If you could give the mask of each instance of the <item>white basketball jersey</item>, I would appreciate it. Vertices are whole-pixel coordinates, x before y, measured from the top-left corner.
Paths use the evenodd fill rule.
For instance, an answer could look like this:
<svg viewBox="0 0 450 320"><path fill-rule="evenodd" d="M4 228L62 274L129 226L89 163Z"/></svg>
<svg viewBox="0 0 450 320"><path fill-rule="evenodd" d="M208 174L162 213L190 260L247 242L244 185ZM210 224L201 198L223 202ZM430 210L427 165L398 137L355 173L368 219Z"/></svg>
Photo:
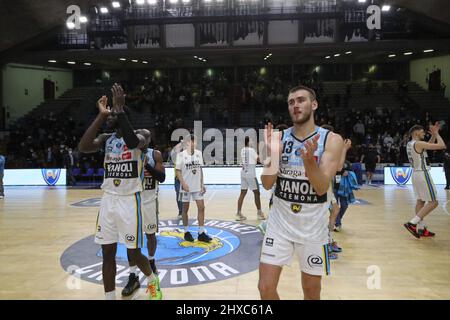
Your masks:
<svg viewBox="0 0 450 320"><path fill-rule="evenodd" d="M247 177L256 177L256 167L258 156L256 152L253 148L248 147L244 147L241 151L242 175L246 176Z"/></svg>
<svg viewBox="0 0 450 320"><path fill-rule="evenodd" d="M142 193L143 198L144 198L148 201L152 201L156 200L158 193L158 182L144 167L144 190ZM153 154L153 149L148 148L146 155L146 160L153 168L155 164L155 160Z"/></svg>
<svg viewBox="0 0 450 320"><path fill-rule="evenodd" d="M117 138L115 132L111 137L106 140L105 147L104 167L105 171L104 176L104 181L101 187L104 191L112 194L123 195L130 195L143 190L143 177L144 179L143 165L144 155L140 149L128 149L123 139L124 138Z"/></svg>
<svg viewBox="0 0 450 320"><path fill-rule="evenodd" d="M204 164L203 161L202 152L198 150L194 150L194 152L192 155L186 150L178 155L176 163L176 169L181 171L184 180L189 188L189 192L201 192L201 168ZM180 191L182 188L180 185Z"/></svg>
<svg viewBox="0 0 450 320"><path fill-rule="evenodd" d="M326 243L328 236L328 209L329 201L326 193L320 196L315 192L306 174L303 161L300 155L300 151L303 147L305 142L319 134L318 147L315 153L316 162L319 163L324 150L329 131L320 127L316 127L314 133L304 140L300 140L294 136L293 126L283 132L282 144L283 148L274 196L272 211L270 215L271 222L277 227L286 232L286 236L293 242L315 242Z"/></svg>
<svg viewBox="0 0 450 320"><path fill-rule="evenodd" d="M414 140L410 140L407 144L406 148L409 161L414 171L422 171L429 170L430 168L428 161L428 157L426 149L421 152L423 153L418 153L415 148L415 143L418 141Z"/></svg>

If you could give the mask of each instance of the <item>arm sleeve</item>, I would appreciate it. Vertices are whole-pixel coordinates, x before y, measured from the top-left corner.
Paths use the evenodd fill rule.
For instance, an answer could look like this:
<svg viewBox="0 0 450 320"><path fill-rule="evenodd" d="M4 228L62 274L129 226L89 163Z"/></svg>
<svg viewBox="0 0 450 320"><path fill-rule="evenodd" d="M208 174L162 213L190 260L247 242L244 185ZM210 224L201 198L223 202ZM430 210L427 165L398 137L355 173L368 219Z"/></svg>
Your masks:
<svg viewBox="0 0 450 320"><path fill-rule="evenodd" d="M132 127L125 113L121 112L122 113L118 113L118 122L123 135L124 140L129 149L135 149L139 144L139 140Z"/></svg>

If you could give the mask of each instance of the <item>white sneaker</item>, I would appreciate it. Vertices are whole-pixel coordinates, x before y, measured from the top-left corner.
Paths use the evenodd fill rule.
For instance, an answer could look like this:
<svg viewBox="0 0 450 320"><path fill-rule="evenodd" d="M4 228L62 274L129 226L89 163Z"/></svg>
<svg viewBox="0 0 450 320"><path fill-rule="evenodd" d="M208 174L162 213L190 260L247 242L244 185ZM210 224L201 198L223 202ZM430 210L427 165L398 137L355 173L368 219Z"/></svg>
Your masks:
<svg viewBox="0 0 450 320"><path fill-rule="evenodd" d="M266 218L263 212L259 213L257 213L257 219L260 220L266 220Z"/></svg>
<svg viewBox="0 0 450 320"><path fill-rule="evenodd" d="M238 221L243 221L247 219L246 217L242 215L236 214L235 220Z"/></svg>

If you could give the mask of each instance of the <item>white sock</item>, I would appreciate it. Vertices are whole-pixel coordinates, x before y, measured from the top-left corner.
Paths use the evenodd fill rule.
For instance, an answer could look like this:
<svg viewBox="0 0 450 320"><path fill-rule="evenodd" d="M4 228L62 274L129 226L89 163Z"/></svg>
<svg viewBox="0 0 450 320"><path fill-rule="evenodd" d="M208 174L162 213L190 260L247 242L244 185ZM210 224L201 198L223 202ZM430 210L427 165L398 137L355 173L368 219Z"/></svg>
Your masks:
<svg viewBox="0 0 450 320"><path fill-rule="evenodd" d="M425 228L425 224L423 220L422 219L419 223L418 221L417 227L418 225L418 229L423 230Z"/></svg>
<svg viewBox="0 0 450 320"><path fill-rule="evenodd" d="M237 213L237 215L241 216L242 215L240 210L238 210Z"/></svg>
<svg viewBox="0 0 450 320"><path fill-rule="evenodd" d="M154 256L149 256L148 260L149 259L150 260L154 260Z"/></svg>
<svg viewBox="0 0 450 320"><path fill-rule="evenodd" d="M415 225L418 224L421 220L421 218L416 215L416 216L413 217L410 222L411 223Z"/></svg>
<svg viewBox="0 0 450 320"><path fill-rule="evenodd" d="M190 231L189 230L189 226L184 226L185 233L186 232Z"/></svg>
<svg viewBox="0 0 450 320"><path fill-rule="evenodd" d="M137 266L130 266L130 273L132 273L136 275L137 273Z"/></svg>
<svg viewBox="0 0 450 320"><path fill-rule="evenodd" d="M155 277L154 273L151 273L151 275L147 277L147 286L153 281L157 278Z"/></svg>
<svg viewBox="0 0 450 320"><path fill-rule="evenodd" d="M205 231L204 226L199 226L199 232L198 230L199 234L206 232Z"/></svg>
<svg viewBox="0 0 450 320"><path fill-rule="evenodd" d="M105 300L116 300L116 293L114 289L113 291L107 292L105 292Z"/></svg>
<svg viewBox="0 0 450 320"><path fill-rule="evenodd" d="M257 213L258 215L262 215L262 210L258 210Z"/></svg>

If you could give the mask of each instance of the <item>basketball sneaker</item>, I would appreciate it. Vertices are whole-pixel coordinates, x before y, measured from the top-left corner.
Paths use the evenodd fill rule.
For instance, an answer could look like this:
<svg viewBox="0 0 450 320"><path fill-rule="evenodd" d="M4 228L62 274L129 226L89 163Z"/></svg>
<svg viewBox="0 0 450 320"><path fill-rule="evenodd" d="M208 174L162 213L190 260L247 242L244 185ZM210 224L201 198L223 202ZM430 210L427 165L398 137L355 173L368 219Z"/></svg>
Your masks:
<svg viewBox="0 0 450 320"><path fill-rule="evenodd" d="M420 234L417 231L417 225L413 224L409 222L408 222L404 224L404 226L412 235L418 239L420 238Z"/></svg>
<svg viewBox="0 0 450 320"><path fill-rule="evenodd" d="M140 287L139 277L134 274L135 273L130 273L129 277L128 282L124 288L121 293L123 297L124 296L128 296L132 295L135 291L139 289Z"/></svg>
<svg viewBox="0 0 450 320"><path fill-rule="evenodd" d="M155 273L155 279L150 282L149 283L147 287L146 294L148 294L149 299L152 300L162 300L162 293L160 287L159 278Z"/></svg>
<svg viewBox="0 0 450 320"><path fill-rule="evenodd" d="M332 242L330 246L331 252L339 253L342 252L342 248L338 246L336 242L334 242L336 241Z"/></svg>
<svg viewBox="0 0 450 320"><path fill-rule="evenodd" d="M235 221L243 221L247 219L246 217L241 214L236 214Z"/></svg>
<svg viewBox="0 0 450 320"><path fill-rule="evenodd" d="M185 231L184 238L185 241L194 242L194 239L192 235L188 230L186 233Z"/></svg>
<svg viewBox="0 0 450 320"><path fill-rule="evenodd" d="M434 237L435 235L436 234L430 231L425 227L424 229L419 229L419 231L418 232L421 237Z"/></svg>
<svg viewBox="0 0 450 320"><path fill-rule="evenodd" d="M266 220L266 218L263 212L258 212L257 215L257 219L260 220Z"/></svg>
<svg viewBox="0 0 450 320"><path fill-rule="evenodd" d="M335 232L340 232L342 230L342 226L338 225L340 226L335 226L333 230Z"/></svg>
<svg viewBox="0 0 450 320"><path fill-rule="evenodd" d="M329 256L328 254L330 260L334 260L338 259L338 255L335 253L331 252L330 254L329 252Z"/></svg>
<svg viewBox="0 0 450 320"><path fill-rule="evenodd" d="M212 238L208 236L205 232L203 232L198 235L198 241L204 242L208 243L211 242Z"/></svg>
<svg viewBox="0 0 450 320"><path fill-rule="evenodd" d="M265 235L267 227L267 223L268 222L264 221L260 223L257 227L263 235Z"/></svg>

